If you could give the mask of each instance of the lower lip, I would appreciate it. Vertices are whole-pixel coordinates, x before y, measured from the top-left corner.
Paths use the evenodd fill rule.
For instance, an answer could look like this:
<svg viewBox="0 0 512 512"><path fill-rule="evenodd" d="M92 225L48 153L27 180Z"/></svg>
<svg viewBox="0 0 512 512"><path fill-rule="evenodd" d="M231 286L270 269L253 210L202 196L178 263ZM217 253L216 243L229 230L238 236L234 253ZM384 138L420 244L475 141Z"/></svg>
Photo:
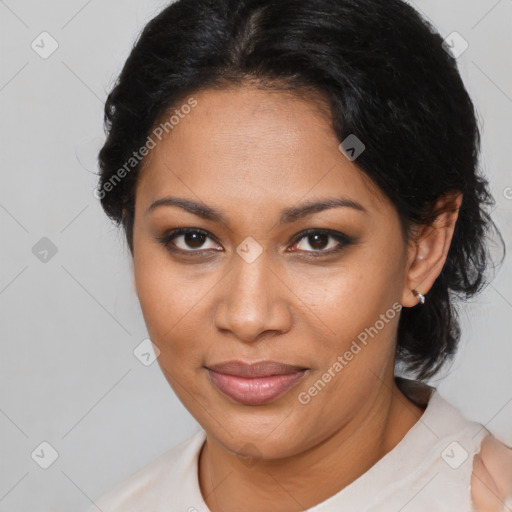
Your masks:
<svg viewBox="0 0 512 512"><path fill-rule="evenodd" d="M240 403L247 405L256 405L266 403L277 398L296 385L306 372L306 370L298 371L290 374L248 378L220 373L209 369L211 380L216 387L223 393L232 399Z"/></svg>

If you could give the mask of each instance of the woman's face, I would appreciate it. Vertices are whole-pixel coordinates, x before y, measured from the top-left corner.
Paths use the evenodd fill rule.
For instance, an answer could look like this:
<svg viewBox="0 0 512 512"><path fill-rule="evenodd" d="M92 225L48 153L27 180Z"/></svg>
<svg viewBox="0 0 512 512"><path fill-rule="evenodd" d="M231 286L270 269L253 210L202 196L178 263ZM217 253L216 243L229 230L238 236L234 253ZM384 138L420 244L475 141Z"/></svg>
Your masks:
<svg viewBox="0 0 512 512"><path fill-rule="evenodd" d="M160 351L158 362L168 381L187 409L214 439L233 452L254 451L266 458L289 456L321 442L370 408L383 382L392 382L396 332L405 285L408 251L401 234L399 219L391 203L365 181L355 165L338 148L339 143L327 120L315 104L284 93L240 88L228 90L209 90L193 95L197 103L149 153L137 185L133 260L136 289L150 337ZM249 380L245 377L224 377L209 370L213 365L230 361L250 363L271 360L296 367L292 374ZM359 204L309 209L305 215L286 213L310 203L341 199ZM157 200L173 197L205 206L194 213L171 203L151 207ZM194 227L200 233L184 234L162 241L171 230ZM205 216L211 209L223 219Z"/></svg>

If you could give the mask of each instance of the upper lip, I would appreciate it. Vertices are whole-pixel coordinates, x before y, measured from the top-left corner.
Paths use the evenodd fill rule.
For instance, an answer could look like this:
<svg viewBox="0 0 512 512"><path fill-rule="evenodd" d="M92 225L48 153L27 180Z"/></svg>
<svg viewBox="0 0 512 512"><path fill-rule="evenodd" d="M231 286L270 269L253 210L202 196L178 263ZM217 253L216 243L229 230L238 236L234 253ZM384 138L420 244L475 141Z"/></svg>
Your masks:
<svg viewBox="0 0 512 512"><path fill-rule="evenodd" d="M294 373L302 370L306 370L308 368L286 364L281 362L268 360L252 363L248 363L241 361L233 360L206 366L209 369L221 373L231 375L245 377L266 377L274 375L282 375Z"/></svg>

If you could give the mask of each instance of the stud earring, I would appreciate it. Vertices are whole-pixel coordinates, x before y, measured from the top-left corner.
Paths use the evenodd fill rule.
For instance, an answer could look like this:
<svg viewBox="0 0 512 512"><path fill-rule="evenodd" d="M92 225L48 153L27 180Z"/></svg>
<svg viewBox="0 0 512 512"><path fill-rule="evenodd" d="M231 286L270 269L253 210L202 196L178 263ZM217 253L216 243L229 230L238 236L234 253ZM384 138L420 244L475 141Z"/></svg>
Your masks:
<svg viewBox="0 0 512 512"><path fill-rule="evenodd" d="M425 296L416 290L412 290L414 295L417 297L419 305L420 304L424 304L425 302Z"/></svg>

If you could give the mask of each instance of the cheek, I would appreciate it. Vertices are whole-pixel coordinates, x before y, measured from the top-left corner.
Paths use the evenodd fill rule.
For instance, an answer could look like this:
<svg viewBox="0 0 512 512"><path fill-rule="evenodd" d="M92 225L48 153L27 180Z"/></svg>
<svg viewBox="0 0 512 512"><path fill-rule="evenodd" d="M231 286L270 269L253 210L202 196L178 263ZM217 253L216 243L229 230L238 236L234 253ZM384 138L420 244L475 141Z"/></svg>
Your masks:
<svg viewBox="0 0 512 512"><path fill-rule="evenodd" d="M321 279L315 279L310 276L300 279L298 274L293 277L293 289L307 307L308 319L303 318L308 326L310 342L307 348L315 361L317 370L305 387L299 390L307 393L306 400L311 399L310 410L318 412L319 417L323 417L321 412L324 407L333 411L344 411L342 416L351 414L375 384L375 380L390 363L393 356L396 333L401 307L400 261L392 251L376 259L372 254L377 248L369 251L367 247L328 274L323 273ZM315 387L322 390L316 396L317 389L310 388L319 380L323 381ZM335 412L330 421L340 421L340 416Z"/></svg>
<svg viewBox="0 0 512 512"><path fill-rule="evenodd" d="M136 290L148 328L162 334L162 329L170 329L175 321L179 318L181 307L185 308L187 296L180 287L180 274L177 268L173 268L162 254L162 249L142 239L135 247L133 262L134 277Z"/></svg>
<svg viewBox="0 0 512 512"><path fill-rule="evenodd" d="M386 320L394 318L402 292L402 283L399 259L390 251L387 255L380 252L382 256L377 258L373 255L376 250L364 248L342 262L344 263L330 270L322 269L301 269L288 273L287 282L296 295L310 312L311 321L324 331L325 336L340 348L367 328L371 327L383 315L387 315Z"/></svg>
<svg viewBox="0 0 512 512"><path fill-rule="evenodd" d="M183 266L173 262L160 248L145 247L141 244L133 265L136 290L147 329L151 339L161 352L159 361L166 361L167 368L178 361L184 369L188 361L195 361L194 367L200 355L201 348L205 346L205 330L203 326L207 324L208 312L204 310L208 303L208 296L218 279L213 273L205 273L202 277L183 270Z"/></svg>
<svg viewBox="0 0 512 512"><path fill-rule="evenodd" d="M138 296L148 333L150 338L160 351L157 360L160 369L177 396L191 413L197 418L200 411L196 410L199 403L208 404L207 397L203 396L201 368L204 363L200 331L191 328L191 321L199 299L197 287L191 286L174 267L159 263L157 258L139 258L134 264L134 274Z"/></svg>

